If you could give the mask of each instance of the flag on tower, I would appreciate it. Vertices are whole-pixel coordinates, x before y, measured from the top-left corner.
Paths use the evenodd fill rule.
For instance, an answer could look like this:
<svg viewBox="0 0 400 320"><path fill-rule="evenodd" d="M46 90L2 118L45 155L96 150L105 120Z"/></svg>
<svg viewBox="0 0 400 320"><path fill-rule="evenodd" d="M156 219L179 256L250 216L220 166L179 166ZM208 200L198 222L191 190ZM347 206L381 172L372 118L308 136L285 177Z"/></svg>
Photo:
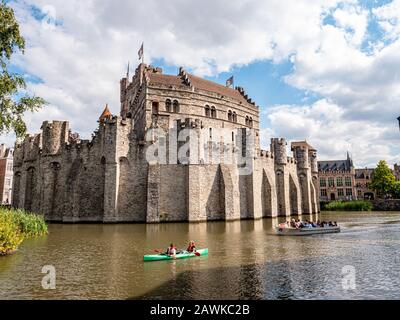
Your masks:
<svg viewBox="0 0 400 320"><path fill-rule="evenodd" d="M230 77L226 82L226 87L230 87L233 86L234 82L234 76Z"/></svg>
<svg viewBox="0 0 400 320"><path fill-rule="evenodd" d="M129 79L130 71L130 62L128 62L127 71L127 79Z"/></svg>
<svg viewBox="0 0 400 320"><path fill-rule="evenodd" d="M139 60L143 60L144 52L144 43L142 43L140 50L138 52Z"/></svg>

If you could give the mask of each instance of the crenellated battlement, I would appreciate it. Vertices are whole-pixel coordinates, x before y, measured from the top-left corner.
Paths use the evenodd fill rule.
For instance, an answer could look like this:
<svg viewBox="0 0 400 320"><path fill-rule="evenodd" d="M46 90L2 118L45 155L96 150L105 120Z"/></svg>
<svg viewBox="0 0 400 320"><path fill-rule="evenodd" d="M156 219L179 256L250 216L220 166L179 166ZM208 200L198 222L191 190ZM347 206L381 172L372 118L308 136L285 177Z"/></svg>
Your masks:
<svg viewBox="0 0 400 320"><path fill-rule="evenodd" d="M259 155L262 158L268 158L272 159L274 158L272 153L271 152L271 151L264 150L260 150Z"/></svg>
<svg viewBox="0 0 400 320"><path fill-rule="evenodd" d="M42 149L43 155L54 155L59 154L64 146L68 143L69 137L69 122L65 121L45 121L41 127L42 133Z"/></svg>
<svg viewBox="0 0 400 320"><path fill-rule="evenodd" d="M245 91L243 87L236 87L235 89L245 98L248 103L254 105L252 106L256 106L256 103L253 101L252 100Z"/></svg>

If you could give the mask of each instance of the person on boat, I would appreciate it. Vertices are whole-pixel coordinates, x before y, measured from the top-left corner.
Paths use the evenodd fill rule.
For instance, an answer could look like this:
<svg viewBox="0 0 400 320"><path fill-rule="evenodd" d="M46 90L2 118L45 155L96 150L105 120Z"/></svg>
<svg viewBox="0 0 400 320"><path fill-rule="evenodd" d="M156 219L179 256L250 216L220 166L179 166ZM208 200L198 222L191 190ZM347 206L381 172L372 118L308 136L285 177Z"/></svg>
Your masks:
<svg viewBox="0 0 400 320"><path fill-rule="evenodd" d="M189 253L193 253L196 252L196 248L195 243L194 241L190 241L188 246L187 250Z"/></svg>
<svg viewBox="0 0 400 320"><path fill-rule="evenodd" d="M176 256L177 250L173 243L171 243L169 248L167 249L166 254L170 256Z"/></svg>

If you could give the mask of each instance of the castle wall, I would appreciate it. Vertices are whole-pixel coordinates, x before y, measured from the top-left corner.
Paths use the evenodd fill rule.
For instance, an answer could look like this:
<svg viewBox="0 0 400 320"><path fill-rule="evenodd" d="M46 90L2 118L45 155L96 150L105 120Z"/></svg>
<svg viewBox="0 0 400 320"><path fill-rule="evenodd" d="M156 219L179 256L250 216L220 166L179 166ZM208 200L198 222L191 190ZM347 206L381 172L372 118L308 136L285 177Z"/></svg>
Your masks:
<svg viewBox="0 0 400 320"><path fill-rule="evenodd" d="M316 152L304 142L292 144L293 157L288 157L286 139L272 139L270 151L260 150L259 123L259 110L243 92L239 90L244 100L240 102L228 96L196 88L186 81L185 74L181 75L186 82L175 85L152 83L142 64L130 82L126 77L121 82L121 116L108 118L101 122L91 141L81 141L72 137L68 123L60 121L44 122L40 134L26 137L22 143L16 145L14 153L14 172L13 205L44 214L47 220L58 222L148 222L232 220L296 215L319 212L319 190ZM166 134L172 128L179 130L190 128L198 135L205 132L196 148L200 156L200 163L177 163L167 157L168 162L160 164L147 161L146 155L150 147L163 145L167 149L183 145L172 138L153 137L150 141L146 141L145 133L148 128L162 129ZM244 145L251 147L255 153L248 158L246 166L252 169L243 175L243 166L237 163L238 148ZM248 136L242 134L251 127L255 129L255 144L250 146ZM167 110L166 99L179 101L179 110ZM216 107L215 118L205 115L205 105ZM231 150L233 163L220 158L224 150ZM222 139L218 132L220 128L229 129L229 136ZM237 123L228 119L228 111L237 112ZM213 154L218 156L208 164L204 161ZM253 124L246 123L246 117L252 117ZM160 70L152 69L153 73L159 74Z"/></svg>

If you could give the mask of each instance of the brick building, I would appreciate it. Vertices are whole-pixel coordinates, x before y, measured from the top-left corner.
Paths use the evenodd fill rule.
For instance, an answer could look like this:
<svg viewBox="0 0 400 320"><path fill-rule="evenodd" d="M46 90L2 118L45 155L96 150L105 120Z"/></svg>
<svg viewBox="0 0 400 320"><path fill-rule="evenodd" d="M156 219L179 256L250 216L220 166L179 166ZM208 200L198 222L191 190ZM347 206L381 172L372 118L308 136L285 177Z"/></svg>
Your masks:
<svg viewBox="0 0 400 320"><path fill-rule="evenodd" d="M372 200L378 197L375 191L369 188L374 172L374 168L364 168L356 169L349 154L347 154L347 159L343 160L323 161L319 161L318 163L320 195L320 199L324 201L333 200ZM400 167L395 163L393 172L397 180L400 180Z"/></svg>
<svg viewBox="0 0 400 320"><path fill-rule="evenodd" d="M356 198L355 181L355 170L352 159L348 153L346 160L320 161L318 163L318 169L320 192L320 199L325 201L330 200L352 200Z"/></svg>
<svg viewBox="0 0 400 320"><path fill-rule="evenodd" d="M11 204L12 196L13 170L13 148L7 148L3 143L0 146L0 204Z"/></svg>
<svg viewBox="0 0 400 320"><path fill-rule="evenodd" d="M369 186L371 182L371 180L373 176L374 169L369 168L366 168L362 169L355 169L355 183L357 200L358 199L374 200L377 196L375 191L370 189Z"/></svg>

